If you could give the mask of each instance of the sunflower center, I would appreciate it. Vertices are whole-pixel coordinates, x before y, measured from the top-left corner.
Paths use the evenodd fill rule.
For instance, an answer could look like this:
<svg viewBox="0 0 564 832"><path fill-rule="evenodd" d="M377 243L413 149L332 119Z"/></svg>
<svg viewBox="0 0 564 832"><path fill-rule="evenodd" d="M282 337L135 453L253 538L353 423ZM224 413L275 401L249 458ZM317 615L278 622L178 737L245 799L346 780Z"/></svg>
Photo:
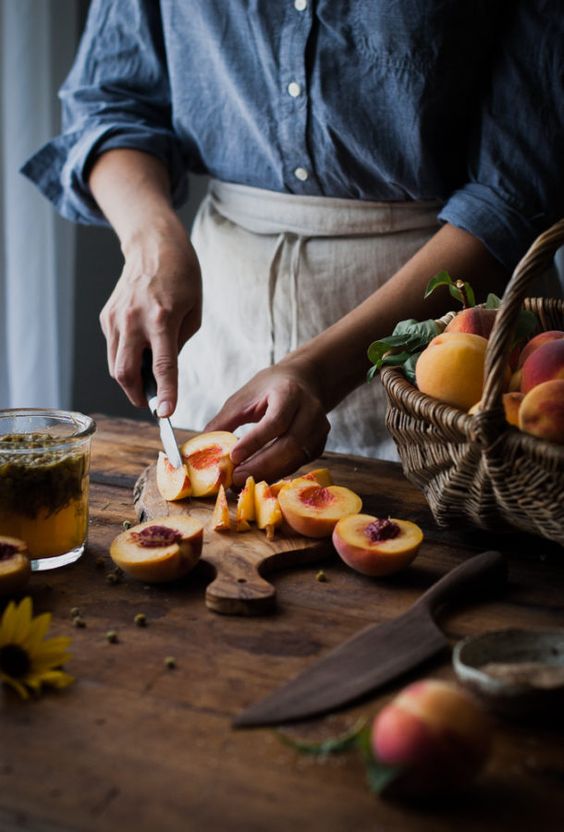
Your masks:
<svg viewBox="0 0 564 832"><path fill-rule="evenodd" d="M28 654L21 646L13 644L9 644L0 647L0 671L6 675L16 679L20 678L26 675L30 668L31 664Z"/></svg>

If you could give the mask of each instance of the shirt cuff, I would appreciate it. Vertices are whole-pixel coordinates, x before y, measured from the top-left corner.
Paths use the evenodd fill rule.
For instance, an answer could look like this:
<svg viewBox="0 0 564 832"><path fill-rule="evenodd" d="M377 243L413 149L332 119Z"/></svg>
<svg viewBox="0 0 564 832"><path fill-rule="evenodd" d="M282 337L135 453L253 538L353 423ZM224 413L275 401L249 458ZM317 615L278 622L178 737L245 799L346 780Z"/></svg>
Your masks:
<svg viewBox="0 0 564 832"><path fill-rule="evenodd" d="M511 272L536 238L550 223L545 215L528 218L487 185L476 183L469 183L461 189L453 193L438 215L440 221L447 222L468 232L482 241L491 254Z"/></svg>
<svg viewBox="0 0 564 832"><path fill-rule="evenodd" d="M93 163L100 154L111 149L122 148L135 149L156 156L166 165L170 175L173 205L176 209L185 202L188 192L188 181L185 163L176 140L165 130L147 130L134 125L120 126L109 126L101 125L87 132L81 131L62 134L46 144L24 164L20 172L35 184L64 218L74 222L92 225L108 226L108 222L98 207L88 186L87 180Z"/></svg>

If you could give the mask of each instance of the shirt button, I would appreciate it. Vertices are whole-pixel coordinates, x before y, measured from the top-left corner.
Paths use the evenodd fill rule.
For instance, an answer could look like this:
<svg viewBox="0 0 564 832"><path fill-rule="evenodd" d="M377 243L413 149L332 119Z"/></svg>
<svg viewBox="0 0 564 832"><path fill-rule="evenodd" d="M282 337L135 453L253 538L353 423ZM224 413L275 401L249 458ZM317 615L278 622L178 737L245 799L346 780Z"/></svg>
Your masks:
<svg viewBox="0 0 564 832"><path fill-rule="evenodd" d="M298 97L301 93L301 89L300 85L296 82L291 82L288 86L288 92L290 96L294 98Z"/></svg>
<svg viewBox="0 0 564 832"><path fill-rule="evenodd" d="M298 167L294 170L294 174L298 180L304 182L308 179L309 175L307 170L302 167Z"/></svg>
<svg viewBox="0 0 564 832"><path fill-rule="evenodd" d="M305 10L306 10L308 3L307 5L307 0L294 0L294 6L297 11L301 12Z"/></svg>

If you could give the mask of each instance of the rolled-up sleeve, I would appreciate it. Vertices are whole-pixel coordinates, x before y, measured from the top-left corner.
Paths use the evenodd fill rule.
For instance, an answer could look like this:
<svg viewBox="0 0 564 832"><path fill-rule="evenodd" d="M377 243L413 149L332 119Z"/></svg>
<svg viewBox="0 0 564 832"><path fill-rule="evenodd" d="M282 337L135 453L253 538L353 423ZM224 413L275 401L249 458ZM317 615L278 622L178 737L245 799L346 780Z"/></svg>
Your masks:
<svg viewBox="0 0 564 832"><path fill-rule="evenodd" d="M101 225L107 224L89 189L88 178L93 162L102 153L113 148L130 148L149 153L162 160L169 170L173 202L177 207L186 199L187 187L186 164L180 144L172 128L170 92L158 2L153 0L92 0L85 29L73 67L60 92L63 120L62 133L42 147L22 168L22 173L34 182L65 218L77 222Z"/></svg>
<svg viewBox="0 0 564 832"><path fill-rule="evenodd" d="M509 269L513 268L539 233L564 215L564 80L561 54L564 32L564 19L560 3L555 0L538 0L538 2L518 2L510 12L505 37L500 43L489 89L485 95L479 128L469 142L469 178L467 183L451 195L438 217L469 232L481 240L492 254Z"/></svg>

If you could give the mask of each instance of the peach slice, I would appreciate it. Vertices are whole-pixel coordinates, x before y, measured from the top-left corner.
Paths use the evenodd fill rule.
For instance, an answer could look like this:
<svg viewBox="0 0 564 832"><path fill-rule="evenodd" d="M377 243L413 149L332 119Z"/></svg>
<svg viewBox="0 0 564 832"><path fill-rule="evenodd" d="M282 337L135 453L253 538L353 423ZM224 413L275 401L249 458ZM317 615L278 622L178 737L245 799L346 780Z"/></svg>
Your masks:
<svg viewBox="0 0 564 832"><path fill-rule="evenodd" d="M350 514L356 514L362 509L362 502L359 496L348 488L332 485L325 487L319 485L314 481L303 478L298 478L282 489L279 494L280 507L285 520L295 531L307 537L320 538L330 536L337 522L343 517Z"/></svg>
<svg viewBox="0 0 564 832"><path fill-rule="evenodd" d="M334 546L342 560L349 566L362 574L374 577L379 577L394 573L408 566L414 560L423 538L422 530L415 524L409 521L394 518L382 519L367 514L355 514L340 519L334 529L332 539Z"/></svg>
<svg viewBox="0 0 564 832"><path fill-rule="evenodd" d="M245 531L250 529L250 523L255 520L256 516L255 501L255 482L253 477L249 476L246 480L245 484L239 495L236 510L236 529L238 532Z"/></svg>
<svg viewBox="0 0 564 832"><path fill-rule="evenodd" d="M198 561L202 550L203 540L203 526L193 518L185 515L159 517L139 524L119 534L110 545L110 556L117 566L131 576L147 583L156 583L172 581L183 577L189 573Z"/></svg>
<svg viewBox="0 0 564 832"><path fill-rule="evenodd" d="M18 592L25 587L31 574L31 565L27 545L23 540L7 536L0 536L0 595L9 595Z"/></svg>
<svg viewBox="0 0 564 832"><path fill-rule="evenodd" d="M228 504L225 492L224 486L220 485L217 497L212 516L211 526L214 531L229 531L231 528L231 522Z"/></svg>
<svg viewBox="0 0 564 832"><path fill-rule="evenodd" d="M313 480L323 487L327 487L334 484L330 471L326 468L318 468L304 474L303 474L301 478L309 480Z"/></svg>
<svg viewBox="0 0 564 832"><path fill-rule="evenodd" d="M282 522L282 514L279 503L279 499L273 494L271 488L264 480L255 485L254 495L255 501L255 510L257 527L260 529L265 529L267 539L271 541L274 537L274 531Z"/></svg>
<svg viewBox="0 0 564 832"><path fill-rule="evenodd" d="M292 480L288 478L283 478L270 485L270 489L272 494L277 497L279 494L282 488L290 484Z"/></svg>
<svg viewBox="0 0 564 832"><path fill-rule="evenodd" d="M183 499L190 496L192 492L190 477L186 463L177 469L170 463L166 454L159 452L156 471L156 478L158 491L163 498L168 501L173 501Z"/></svg>
<svg viewBox="0 0 564 832"><path fill-rule="evenodd" d="M180 448L182 457L187 466L192 486L192 496L196 497L215 496L218 492L221 484L227 489L232 483L233 464L230 458L230 452L239 439L233 434L226 431L216 431L198 435L186 441Z"/></svg>

